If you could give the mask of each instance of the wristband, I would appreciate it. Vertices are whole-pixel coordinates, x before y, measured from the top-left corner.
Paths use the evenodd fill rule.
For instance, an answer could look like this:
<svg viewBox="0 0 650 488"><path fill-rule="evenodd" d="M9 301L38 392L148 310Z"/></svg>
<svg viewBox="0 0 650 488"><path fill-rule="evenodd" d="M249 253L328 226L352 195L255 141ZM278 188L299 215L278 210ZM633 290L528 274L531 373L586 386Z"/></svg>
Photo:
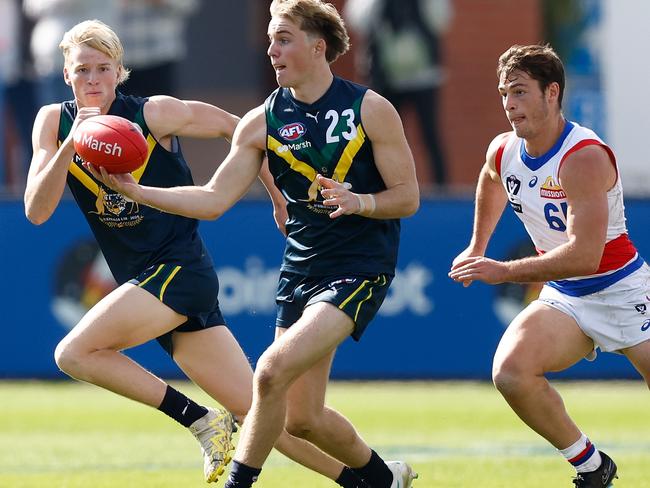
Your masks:
<svg viewBox="0 0 650 488"><path fill-rule="evenodd" d="M371 216L375 211L376 207L376 203L375 198L373 194L356 194L359 204L359 209L356 213L360 215L367 216Z"/></svg>

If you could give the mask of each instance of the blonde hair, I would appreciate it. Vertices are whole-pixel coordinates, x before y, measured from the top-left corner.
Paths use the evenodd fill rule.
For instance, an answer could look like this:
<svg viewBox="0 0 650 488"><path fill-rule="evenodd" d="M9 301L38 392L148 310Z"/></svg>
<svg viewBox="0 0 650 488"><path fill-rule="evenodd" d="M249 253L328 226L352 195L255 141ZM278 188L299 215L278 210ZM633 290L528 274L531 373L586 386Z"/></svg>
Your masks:
<svg viewBox="0 0 650 488"><path fill-rule="evenodd" d="M117 62L119 69L118 85L124 82L129 78L130 71L124 67L122 62L124 51L122 44L118 37L110 27L99 20L93 20L87 20L77 24L65 33L59 47L62 51L66 63L71 49L83 44L91 48L101 52Z"/></svg>
<svg viewBox="0 0 650 488"><path fill-rule="evenodd" d="M319 0L273 0L270 6L271 16L286 17L298 24L301 30L309 34L321 37L326 41L326 59L330 64L341 55L347 52L350 46L349 37L344 22L339 13L333 5Z"/></svg>

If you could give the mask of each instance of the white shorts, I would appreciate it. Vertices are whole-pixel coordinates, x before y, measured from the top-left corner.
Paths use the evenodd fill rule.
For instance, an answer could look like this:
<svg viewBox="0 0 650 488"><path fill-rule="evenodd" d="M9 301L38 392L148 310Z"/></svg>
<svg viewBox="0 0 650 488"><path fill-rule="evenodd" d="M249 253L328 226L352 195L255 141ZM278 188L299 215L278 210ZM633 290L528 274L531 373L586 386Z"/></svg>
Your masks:
<svg viewBox="0 0 650 488"><path fill-rule="evenodd" d="M543 287L538 300L572 317L584 333L594 341L594 352L587 359L594 359L596 347L607 352L617 351L631 347L650 339L650 267L644 263L640 268L628 276L599 292L578 297L569 296L547 285Z"/></svg>

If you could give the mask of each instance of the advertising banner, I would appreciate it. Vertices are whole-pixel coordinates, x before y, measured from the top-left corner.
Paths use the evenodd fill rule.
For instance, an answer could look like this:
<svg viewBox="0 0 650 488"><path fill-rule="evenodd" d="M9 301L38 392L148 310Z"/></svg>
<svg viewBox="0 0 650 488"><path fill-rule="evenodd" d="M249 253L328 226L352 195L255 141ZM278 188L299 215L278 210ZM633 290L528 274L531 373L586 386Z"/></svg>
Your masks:
<svg viewBox="0 0 650 488"><path fill-rule="evenodd" d="M476 282L466 289L446 277L452 260L467 245L473 221L473 202L466 200L425 201L416 215L403 221L399 262L396 277L378 316L373 320L359 344L349 339L341 345L334 362L332 377L344 379L490 379L493 354L506 324L538 293L539 285L487 285ZM3 353L0 357L0 378L63 378L53 360L53 350L60 339L74 326L86 310L116 286L86 224L73 202L63 202L50 220L41 226L34 226L25 219L21 202L5 202L0 205L0 244L4 270L1 284ZM273 222L269 202L243 201L217 221L201 223L201 232L214 260L220 280L219 300L226 320L253 364L273 339L275 312L274 296L284 242ZM533 253L532 247L520 224L508 209L499 225L487 254L497 259L510 259ZM566 378L635 378L639 376L621 355L600 353L596 362L582 361L559 376ZM181 377L181 372L154 341L126 352L155 373L166 378ZM642 255L650 256L650 233L644 227L650 208L649 201L631 201L626 204L631 237ZM640 326L650 318L640 316Z"/></svg>

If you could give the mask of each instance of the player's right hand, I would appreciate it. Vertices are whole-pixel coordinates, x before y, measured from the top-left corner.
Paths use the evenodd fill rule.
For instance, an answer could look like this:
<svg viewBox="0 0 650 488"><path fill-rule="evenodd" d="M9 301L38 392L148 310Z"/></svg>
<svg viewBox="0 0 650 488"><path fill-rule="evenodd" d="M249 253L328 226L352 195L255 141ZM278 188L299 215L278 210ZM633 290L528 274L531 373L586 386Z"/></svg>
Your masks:
<svg viewBox="0 0 650 488"><path fill-rule="evenodd" d="M81 107L78 111L68 136L64 142L64 145L70 145L66 147L72 148L73 144L74 135L77 128L83 120L99 115L101 115L101 111L100 107Z"/></svg>
<svg viewBox="0 0 650 488"><path fill-rule="evenodd" d="M497 284L509 281L509 271L507 263L495 260L482 256L468 256L463 259L456 262L448 274L449 277L455 281L462 282L464 286L469 286L473 280L478 280L488 284Z"/></svg>
<svg viewBox="0 0 650 488"><path fill-rule="evenodd" d="M456 270L459 265L459 263L463 263L468 257L478 256L482 256L482 254L477 252L470 246L462 251L459 255L456 256L452 262L452 265L450 269L450 273L447 275L451 278L454 279L452 276L452 272ZM464 287L468 287L474 280L465 280L461 281Z"/></svg>
<svg viewBox="0 0 650 488"><path fill-rule="evenodd" d="M76 129L82 121L95 116L101 115L101 107L81 107L78 111L72 126L70 133L70 135L73 135Z"/></svg>

